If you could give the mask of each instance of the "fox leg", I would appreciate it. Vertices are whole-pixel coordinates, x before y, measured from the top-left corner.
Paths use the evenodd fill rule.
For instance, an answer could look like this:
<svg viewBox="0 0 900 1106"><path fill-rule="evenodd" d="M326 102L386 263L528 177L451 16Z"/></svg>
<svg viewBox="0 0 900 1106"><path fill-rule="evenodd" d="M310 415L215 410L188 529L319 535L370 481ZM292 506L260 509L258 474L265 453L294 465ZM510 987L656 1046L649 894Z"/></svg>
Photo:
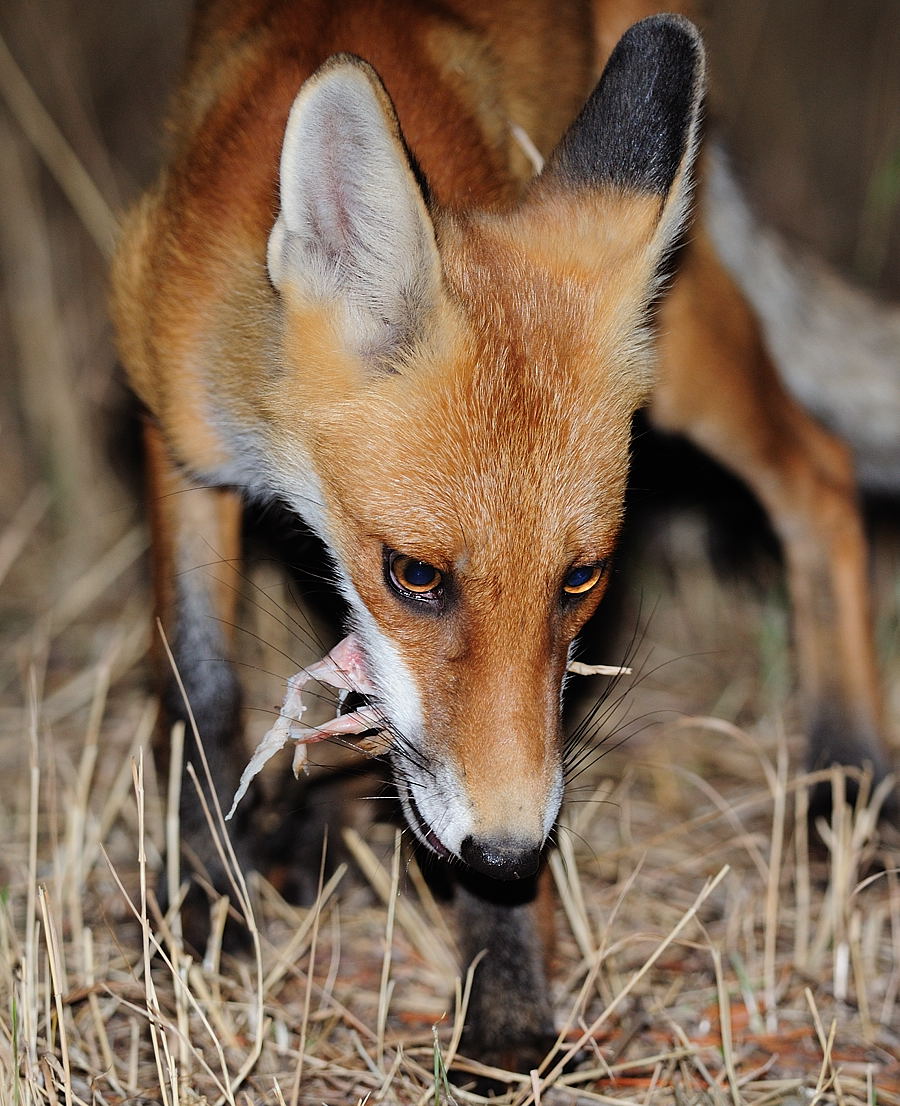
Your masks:
<svg viewBox="0 0 900 1106"><path fill-rule="evenodd" d="M783 546L793 606L795 639L809 738L809 767L870 764L877 778L888 771L887 756L879 739L881 707L866 571L866 544L857 503L852 461L845 445L823 429L786 393L765 350L756 318L715 254L711 244L698 227L694 241L685 249L673 288L661 307L659 332L660 376L650 411L651 420L663 430L679 432L745 481L766 509ZM815 795L817 802L828 802L827 786Z"/></svg>
<svg viewBox="0 0 900 1106"><path fill-rule="evenodd" d="M237 677L229 660L237 594L241 509L239 497L232 491L199 486L191 482L171 457L156 425L148 421L145 428L149 509L151 524L156 612L170 648L200 734L220 805L227 810L241 771L241 693ZM207 879L217 891L228 894L231 888L192 781L183 774L180 804L180 832L187 869ZM169 763L169 736L174 722L185 722L185 764L192 764L205 793L206 779L181 690L161 644L157 646L163 712L154 751L158 770L165 779ZM192 884L182 912L183 930L190 943L202 949L209 926L207 902L198 884Z"/></svg>
<svg viewBox="0 0 900 1106"><path fill-rule="evenodd" d="M460 873L455 893L455 905L462 953L466 966L483 953L475 969L463 1041L464 1049L486 1064L514 1071L526 1071L539 1065L556 1039L548 982L549 961L554 947L553 928L554 895L549 869L545 864L537 878L506 883Z"/></svg>

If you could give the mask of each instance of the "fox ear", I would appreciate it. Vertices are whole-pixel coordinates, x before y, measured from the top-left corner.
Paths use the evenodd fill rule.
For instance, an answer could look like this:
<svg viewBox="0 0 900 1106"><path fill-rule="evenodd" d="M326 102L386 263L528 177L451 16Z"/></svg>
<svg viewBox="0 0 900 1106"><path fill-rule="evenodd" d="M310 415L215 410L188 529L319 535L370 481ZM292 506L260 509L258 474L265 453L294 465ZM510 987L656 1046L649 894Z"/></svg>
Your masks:
<svg viewBox="0 0 900 1106"><path fill-rule="evenodd" d="M537 183L543 182L627 195L659 196L660 204L654 244L662 253L676 236L685 219L690 191L690 175L696 150L699 118L705 85L705 53L699 31L686 19L676 15L657 15L633 25L618 42L595 89L550 158Z"/></svg>
<svg viewBox="0 0 900 1106"><path fill-rule="evenodd" d="M280 165L280 211L268 241L267 262L270 280L281 293L290 289L308 301L335 303L340 334L347 347L367 360L382 361L392 357L414 340L422 311L435 297L439 281L439 264L432 223L405 149L393 105L374 70L366 63L347 54L331 58L303 86L295 99L287 124Z"/></svg>

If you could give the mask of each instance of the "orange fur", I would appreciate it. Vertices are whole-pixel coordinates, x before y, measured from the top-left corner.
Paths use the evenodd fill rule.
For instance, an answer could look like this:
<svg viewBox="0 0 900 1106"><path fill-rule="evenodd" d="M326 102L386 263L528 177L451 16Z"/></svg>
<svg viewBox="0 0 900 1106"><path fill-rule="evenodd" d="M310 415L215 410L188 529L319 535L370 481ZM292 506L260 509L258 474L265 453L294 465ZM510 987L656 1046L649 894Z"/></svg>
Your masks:
<svg viewBox="0 0 900 1106"><path fill-rule="evenodd" d="M113 275L113 309L128 378L153 419L148 445L155 495L193 486L202 500L163 499L154 512L158 605L190 663L200 615L231 616L229 589L177 576L205 533L224 557L237 557L237 491L285 499L328 543L386 714L414 754L400 782L412 806L426 805L432 839L449 833L447 850L502 878L519 874L510 841L532 865L550 830L563 786L560 693L571 643L602 597L604 580L577 602L562 590L571 569L609 561L620 528L633 413L650 399L651 418L696 440L745 479L768 507L787 548L809 712L823 733L813 759L831 758L841 725L858 731L848 759L881 758L874 734L880 716L864 575L864 547L843 452L785 396L763 349L756 322L700 232L684 250L678 277L659 314L658 365L647 311L686 202L702 70L700 42L669 67L686 82L676 156L661 184L651 135L645 166L585 179L576 148L590 122L568 128L620 33L657 6L648 0L502 0L489 4L468 0L208 0L197 8L187 76L171 116L169 163L125 224ZM391 550L434 566L448 583L440 614L397 592L384 569ZM510 125L519 125L551 161L536 182ZM232 679L210 701L240 701ZM224 741L231 730L230 714L214 722ZM693 35L674 20L667 34ZM479 861L469 842L487 843Z"/></svg>
<svg viewBox="0 0 900 1106"><path fill-rule="evenodd" d="M403 650L423 697L429 745L452 751L467 782L476 824L487 831L524 832L540 838L541 799L559 762L559 689L568 646L603 590L562 619L551 612L551 601L569 564L611 556L622 511L631 413L643 401L651 381L640 323L657 257L652 238L661 212L659 198L535 188L520 208L503 216L523 190L526 168L508 129L514 112L546 151L586 90L592 67L586 13L573 5L565 23L544 7L458 5L459 19L425 3L401 13L349 3L326 19L314 4L211 5L200 16L187 84L173 122L173 156L166 173L126 226L114 279L114 304L124 359L134 387L154 415L177 461L204 481L229 465L228 427L260 426L272 464L287 466L297 453L311 453L329 502L331 539L361 597L390 638ZM265 276L262 259L275 208L275 167L287 110L304 75L337 49L355 50L374 63L397 105L405 135L432 189L443 273L440 301L432 306L427 338L397 373L371 377L342 343L335 308L288 289L280 302ZM457 573L466 601L447 625L409 617L384 590L380 552L383 544ZM551 42L573 63L568 71L547 64ZM523 532L535 542L528 558L519 556ZM535 37L535 19L549 38Z"/></svg>

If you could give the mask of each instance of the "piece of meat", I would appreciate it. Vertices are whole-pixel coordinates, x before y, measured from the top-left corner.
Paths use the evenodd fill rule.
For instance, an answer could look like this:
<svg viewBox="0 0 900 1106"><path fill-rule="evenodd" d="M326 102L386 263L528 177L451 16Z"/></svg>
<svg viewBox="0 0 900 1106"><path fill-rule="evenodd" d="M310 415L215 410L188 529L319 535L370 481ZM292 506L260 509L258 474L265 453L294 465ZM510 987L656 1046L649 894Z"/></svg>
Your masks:
<svg viewBox="0 0 900 1106"><path fill-rule="evenodd" d="M381 716L375 708L367 706L344 715L339 715L315 727L307 727L301 720L306 708L303 698L304 688L312 681L317 681L343 692L353 691L365 695L374 694L374 689L365 666L365 659L357 637L351 633L339 642L325 657L290 677L279 716L260 742L243 772L226 820L231 818L253 779L268 761L290 741L296 742L292 766L296 777L305 766L308 745L337 735L346 736L357 735L381 726Z"/></svg>

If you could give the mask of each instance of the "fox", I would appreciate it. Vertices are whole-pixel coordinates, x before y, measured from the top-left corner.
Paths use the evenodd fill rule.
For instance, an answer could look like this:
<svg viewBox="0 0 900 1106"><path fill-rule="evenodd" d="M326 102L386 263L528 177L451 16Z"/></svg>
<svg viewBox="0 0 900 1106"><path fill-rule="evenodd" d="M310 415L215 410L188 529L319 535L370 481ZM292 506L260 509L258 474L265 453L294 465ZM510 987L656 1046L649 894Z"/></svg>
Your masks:
<svg viewBox="0 0 900 1106"><path fill-rule="evenodd" d="M399 805L419 848L452 875L463 959L478 962L465 1028L469 1050L491 1063L527 1071L555 1039L548 980L553 914L545 857L563 802L567 773L562 694L579 635L606 592L623 516L633 417L642 408L660 429L683 435L744 481L766 509L784 549L812 768L842 763L888 773L866 577L866 549L849 450L788 395L764 344L758 318L722 260L705 223L701 130L706 64L703 41L684 4L669 14L643 0L201 0L195 7L183 82L170 110L168 159L123 224L112 273L112 310L123 368L143 408L155 602L225 806L236 789L244 752L241 688L231 658L241 558L241 524L246 504L278 503L324 544L373 728L384 732ZM226 882L193 797L183 788L180 814L185 853L215 888ZM166 764L168 729L187 712L172 675L164 672L158 758ZM243 858L254 859L240 811L233 830ZM215 551L217 574L197 571Z"/></svg>

